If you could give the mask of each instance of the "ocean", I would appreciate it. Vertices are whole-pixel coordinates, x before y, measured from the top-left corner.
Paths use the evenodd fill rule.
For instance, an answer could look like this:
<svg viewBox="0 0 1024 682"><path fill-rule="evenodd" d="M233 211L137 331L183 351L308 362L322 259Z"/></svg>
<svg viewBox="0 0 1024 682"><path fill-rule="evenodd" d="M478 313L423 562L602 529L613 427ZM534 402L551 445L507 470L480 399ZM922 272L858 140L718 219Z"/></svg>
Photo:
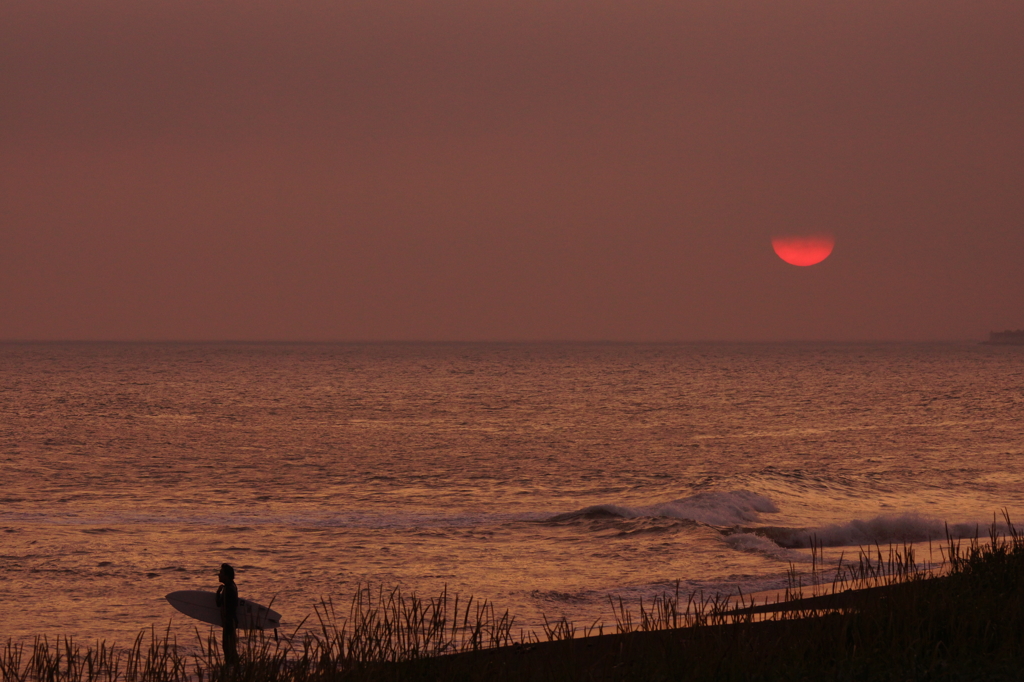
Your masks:
<svg viewBox="0 0 1024 682"><path fill-rule="evenodd" d="M615 623L608 597L634 603L665 591L752 592L786 586L789 569L810 569L810 537L824 545L829 558L856 556L858 547L917 541L921 561L936 559L948 526L958 535L982 534L1000 509L1024 519L1024 348L957 344L94 344L9 343L0 345L0 598L4 606L0 641L62 636L130 643L142 629L169 630L182 641L194 641L196 624L170 608L163 595L179 589L216 589L220 563L234 564L241 596L274 606L294 628L323 597L343 606L361 585L396 587L428 598L446 590L490 602L516 616L516 628L540 630L542 619L566 617L578 624Z"/></svg>

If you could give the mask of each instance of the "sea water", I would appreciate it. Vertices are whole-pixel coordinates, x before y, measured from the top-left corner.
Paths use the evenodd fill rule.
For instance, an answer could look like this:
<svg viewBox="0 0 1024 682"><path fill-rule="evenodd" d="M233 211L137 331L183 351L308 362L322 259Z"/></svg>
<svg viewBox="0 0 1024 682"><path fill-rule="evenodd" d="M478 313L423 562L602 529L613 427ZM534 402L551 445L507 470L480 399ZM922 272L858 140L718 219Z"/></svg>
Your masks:
<svg viewBox="0 0 1024 682"><path fill-rule="evenodd" d="M433 597L443 589L492 602L516 617L516 628L538 629L543 617L614 623L609 597L634 604L667 590L744 593L785 586L789 569L809 569L809 537L849 557L861 545L942 541L946 531L980 534L1002 508L1024 519L1024 348L955 344L630 345L626 344L0 344L0 640L62 635L128 643L144 628L170 629L180 640L193 639L195 624L168 606L163 595L181 589L216 589L219 564L233 563L241 596L272 605L296 626L322 597L343 605L360 585L373 584Z"/></svg>

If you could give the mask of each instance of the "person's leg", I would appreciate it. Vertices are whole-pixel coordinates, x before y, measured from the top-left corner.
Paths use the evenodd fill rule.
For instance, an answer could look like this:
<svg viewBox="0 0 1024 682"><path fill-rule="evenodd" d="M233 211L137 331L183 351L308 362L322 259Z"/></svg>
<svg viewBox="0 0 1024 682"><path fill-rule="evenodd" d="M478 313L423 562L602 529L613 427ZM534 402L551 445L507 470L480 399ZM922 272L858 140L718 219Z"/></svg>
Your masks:
<svg viewBox="0 0 1024 682"><path fill-rule="evenodd" d="M228 665L235 665L238 663L237 642L237 634L235 628L223 628L223 644L224 662Z"/></svg>

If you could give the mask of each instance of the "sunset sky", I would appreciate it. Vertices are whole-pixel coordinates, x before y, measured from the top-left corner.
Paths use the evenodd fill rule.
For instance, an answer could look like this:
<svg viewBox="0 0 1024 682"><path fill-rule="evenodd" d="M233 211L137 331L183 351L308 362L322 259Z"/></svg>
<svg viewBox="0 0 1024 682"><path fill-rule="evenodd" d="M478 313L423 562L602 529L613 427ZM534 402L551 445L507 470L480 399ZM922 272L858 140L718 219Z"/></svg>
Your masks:
<svg viewBox="0 0 1024 682"><path fill-rule="evenodd" d="M0 340L934 340L984 338L989 330L1024 326L1024 3L1019 0L814 0L5 0L0 5ZM805 268L785 264L772 250L773 235L834 234L835 250L823 263Z"/></svg>

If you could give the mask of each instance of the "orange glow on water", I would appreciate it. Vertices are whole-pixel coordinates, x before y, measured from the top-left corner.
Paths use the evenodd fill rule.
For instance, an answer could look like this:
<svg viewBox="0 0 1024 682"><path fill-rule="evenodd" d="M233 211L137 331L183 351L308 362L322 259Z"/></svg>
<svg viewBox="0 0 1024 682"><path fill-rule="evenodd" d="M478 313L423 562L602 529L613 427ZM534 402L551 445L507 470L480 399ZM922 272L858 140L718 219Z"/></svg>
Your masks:
<svg viewBox="0 0 1024 682"><path fill-rule="evenodd" d="M772 244L775 252L781 259L790 264L798 266L809 266L822 262L831 254L836 240L830 235L818 234L807 236L781 236L773 237Z"/></svg>

